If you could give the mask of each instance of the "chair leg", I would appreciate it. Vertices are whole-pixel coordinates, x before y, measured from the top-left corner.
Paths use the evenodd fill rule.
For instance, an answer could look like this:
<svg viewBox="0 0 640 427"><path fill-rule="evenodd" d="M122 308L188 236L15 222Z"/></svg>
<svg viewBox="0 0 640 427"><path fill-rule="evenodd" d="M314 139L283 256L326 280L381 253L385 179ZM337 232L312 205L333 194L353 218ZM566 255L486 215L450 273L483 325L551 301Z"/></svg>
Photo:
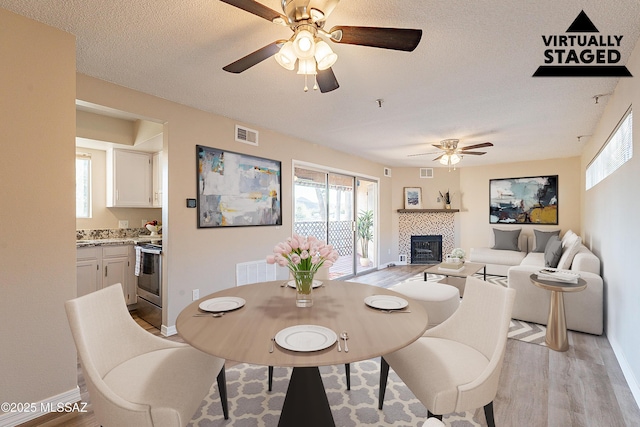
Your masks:
<svg viewBox="0 0 640 427"><path fill-rule="evenodd" d="M495 427L494 413L493 408L493 401L484 406L485 417L487 422L488 427Z"/></svg>
<svg viewBox="0 0 640 427"><path fill-rule="evenodd" d="M229 419L228 408L228 402L226 382L226 374L224 364L217 377L217 382L218 388L220 395L223 412L225 420Z"/></svg>
<svg viewBox="0 0 640 427"><path fill-rule="evenodd" d="M378 406L379 410L382 410L386 388L388 378L389 366L385 359L381 357L380 379L379 386L379 402Z"/></svg>
<svg viewBox="0 0 640 427"><path fill-rule="evenodd" d="M345 364L345 371L347 387L347 390L350 390L350 385L351 387L350 380L350 364L346 363L348 364Z"/></svg>
<svg viewBox="0 0 640 427"><path fill-rule="evenodd" d="M273 379L274 368L273 366L269 366L268 369L268 391L272 391Z"/></svg>
<svg viewBox="0 0 640 427"><path fill-rule="evenodd" d="M443 415L436 415L432 413L428 410L428 418L432 418L433 417L441 421L442 421L443 417Z"/></svg>

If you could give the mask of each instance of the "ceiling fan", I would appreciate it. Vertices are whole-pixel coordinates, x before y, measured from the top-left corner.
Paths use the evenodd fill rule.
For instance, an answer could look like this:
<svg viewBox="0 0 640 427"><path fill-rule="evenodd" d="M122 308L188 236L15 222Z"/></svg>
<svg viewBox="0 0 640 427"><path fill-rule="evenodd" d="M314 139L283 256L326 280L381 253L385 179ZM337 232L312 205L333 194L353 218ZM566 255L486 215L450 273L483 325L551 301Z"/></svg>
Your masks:
<svg viewBox="0 0 640 427"><path fill-rule="evenodd" d="M445 139L440 142L440 144L431 144L435 147L444 152L432 160L435 161L440 161L441 164L446 165L450 167L460 162L460 161L464 155L483 155L487 153L483 151L468 151L471 150L493 146L492 142L488 142L462 147L458 147L459 139ZM419 156L431 154L435 154L433 151L428 153L423 153L408 155L411 156Z"/></svg>
<svg viewBox="0 0 640 427"><path fill-rule="evenodd" d="M337 89L339 85L331 67L337 61L337 56L322 37L337 43L350 44L405 51L412 51L419 45L423 30L414 29L350 26L335 26L328 31L324 30L325 21L340 0L281 0L283 14L275 11L253 0L220 0L229 4L277 24L289 27L295 33L287 40L277 40L238 60L225 66L223 70L233 73L240 73L274 55L280 65L289 70L293 70L298 63L298 74L305 74L305 91L309 90L306 84L307 76L314 75L316 83L313 87L323 93Z"/></svg>

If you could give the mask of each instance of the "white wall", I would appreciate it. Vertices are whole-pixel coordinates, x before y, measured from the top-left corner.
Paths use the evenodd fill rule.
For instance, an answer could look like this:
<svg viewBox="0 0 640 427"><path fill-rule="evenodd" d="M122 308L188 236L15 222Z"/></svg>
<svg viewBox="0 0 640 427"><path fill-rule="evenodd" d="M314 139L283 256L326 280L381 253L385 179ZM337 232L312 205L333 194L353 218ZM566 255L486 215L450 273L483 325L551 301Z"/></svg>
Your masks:
<svg viewBox="0 0 640 427"><path fill-rule="evenodd" d="M77 359L63 304L76 295L75 252L75 39L72 35L0 9L0 56L1 60L0 97L0 213L0 402L38 402L53 396L63 395L79 397L77 390ZM4 424L7 418L23 414L0 413L0 424Z"/></svg>
<svg viewBox="0 0 640 427"><path fill-rule="evenodd" d="M640 235L640 224L638 217L640 202L638 187L640 183L640 112L636 107L633 124L634 157L606 179L584 193L583 217L585 243L600 257L605 285L605 323L606 333L620 363L637 402L640 402L640 280L637 267L640 254L638 239ZM582 158L582 188L584 192L584 172L588 164L604 144L630 105L640 106L640 43L638 43L627 65L634 78L622 78L608 102L603 116L588 142Z"/></svg>

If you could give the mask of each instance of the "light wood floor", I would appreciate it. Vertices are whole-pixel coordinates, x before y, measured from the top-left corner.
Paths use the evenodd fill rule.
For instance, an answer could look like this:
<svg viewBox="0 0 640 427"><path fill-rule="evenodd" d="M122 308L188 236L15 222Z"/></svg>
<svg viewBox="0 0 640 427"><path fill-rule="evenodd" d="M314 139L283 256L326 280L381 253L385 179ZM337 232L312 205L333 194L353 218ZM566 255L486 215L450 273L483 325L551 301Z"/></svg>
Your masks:
<svg viewBox="0 0 640 427"><path fill-rule="evenodd" d="M496 425L500 427L563 427L572 426L609 427L634 427L640 425L640 411L623 376L620 368L606 336L597 336L569 331L571 347L567 352L556 352L545 347L514 340L508 340L498 394L494 402ZM387 287L424 271L424 266L396 266L357 277L358 282ZM94 427L98 425L89 405L89 413L50 417L43 417L22 425L22 427L49 426ZM80 368L78 378L83 402L90 402ZM149 332L160 336L159 331L132 313L137 322ZM476 414L476 419L486 426L483 410L479 409ZM174 336L169 338L180 342L180 337Z"/></svg>

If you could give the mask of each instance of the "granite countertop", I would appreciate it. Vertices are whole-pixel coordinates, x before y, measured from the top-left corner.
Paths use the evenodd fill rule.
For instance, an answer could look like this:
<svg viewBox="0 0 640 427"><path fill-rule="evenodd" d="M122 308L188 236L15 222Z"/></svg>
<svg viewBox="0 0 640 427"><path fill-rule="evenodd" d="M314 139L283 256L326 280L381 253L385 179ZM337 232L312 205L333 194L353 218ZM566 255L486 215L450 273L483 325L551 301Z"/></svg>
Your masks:
<svg viewBox="0 0 640 427"><path fill-rule="evenodd" d="M153 236L143 235L144 236L132 237L115 238L95 239L84 239L76 240L76 248L87 247L99 246L120 245L132 245L140 243L151 243L156 242L163 239L161 235L157 236Z"/></svg>

